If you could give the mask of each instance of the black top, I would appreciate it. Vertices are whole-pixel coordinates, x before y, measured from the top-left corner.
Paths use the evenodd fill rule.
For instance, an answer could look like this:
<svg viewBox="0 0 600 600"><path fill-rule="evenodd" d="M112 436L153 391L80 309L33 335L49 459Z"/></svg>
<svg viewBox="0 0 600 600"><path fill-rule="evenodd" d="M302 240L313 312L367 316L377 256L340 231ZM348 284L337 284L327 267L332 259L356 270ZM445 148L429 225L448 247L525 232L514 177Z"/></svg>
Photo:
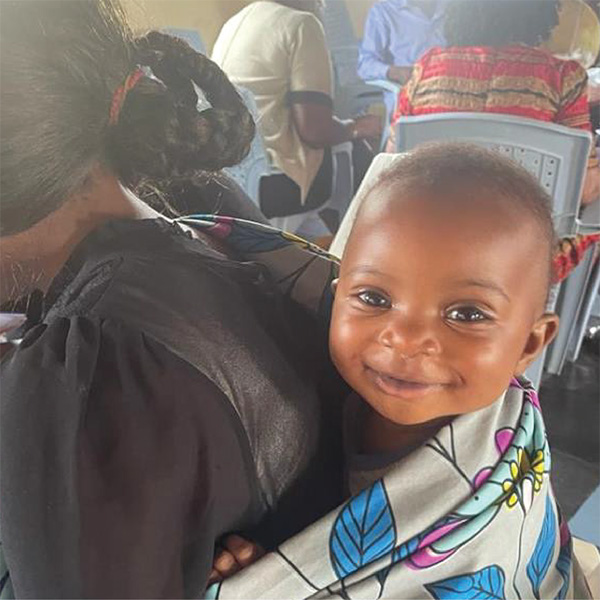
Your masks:
<svg viewBox="0 0 600 600"><path fill-rule="evenodd" d="M173 224L160 220L111 222L99 228L78 247L46 295L41 322L32 326L18 349L3 360L0 435L0 533L16 597L199 597L203 592L212 561L215 541L226 532L241 530L268 546L283 540L337 504L340 487L338 416L330 399L344 396L328 386L337 384L325 355L325 336L302 310L278 294L261 267L226 259Z"/></svg>

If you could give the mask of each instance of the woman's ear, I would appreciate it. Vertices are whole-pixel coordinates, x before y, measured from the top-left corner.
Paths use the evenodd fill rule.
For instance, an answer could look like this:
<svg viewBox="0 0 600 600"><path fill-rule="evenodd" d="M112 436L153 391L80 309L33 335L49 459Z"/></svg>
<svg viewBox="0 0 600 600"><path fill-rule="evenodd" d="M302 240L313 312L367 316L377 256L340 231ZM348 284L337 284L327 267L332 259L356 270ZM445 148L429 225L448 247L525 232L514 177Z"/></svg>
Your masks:
<svg viewBox="0 0 600 600"><path fill-rule="evenodd" d="M332 281L330 285L331 285L331 291L333 296L335 296L335 295L339 281L339 278L337 278L333 280Z"/></svg>
<svg viewBox="0 0 600 600"><path fill-rule="evenodd" d="M546 313L537 320L532 329L527 340L525 347L515 370L515 375L521 375L535 360L542 351L554 338L558 332L559 318L556 314Z"/></svg>

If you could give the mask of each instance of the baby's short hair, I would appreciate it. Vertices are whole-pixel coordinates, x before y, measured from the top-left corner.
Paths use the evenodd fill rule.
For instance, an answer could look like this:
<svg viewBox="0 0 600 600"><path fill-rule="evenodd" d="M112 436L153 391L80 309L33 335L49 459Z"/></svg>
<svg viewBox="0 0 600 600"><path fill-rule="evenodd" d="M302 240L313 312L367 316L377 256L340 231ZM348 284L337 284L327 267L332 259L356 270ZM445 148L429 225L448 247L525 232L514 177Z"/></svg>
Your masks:
<svg viewBox="0 0 600 600"><path fill-rule="evenodd" d="M380 188L402 187L406 191L416 190L438 192L442 198L451 190L470 188L483 184L491 194L482 196L481 201L492 196L512 203L521 209L524 218L531 218L537 225L542 235L540 240L547 247L549 282L551 278L552 259L555 246L555 236L551 212L552 200L531 173L512 160L496 152L470 143L446 142L424 144L402 157L381 173L370 190L369 194Z"/></svg>

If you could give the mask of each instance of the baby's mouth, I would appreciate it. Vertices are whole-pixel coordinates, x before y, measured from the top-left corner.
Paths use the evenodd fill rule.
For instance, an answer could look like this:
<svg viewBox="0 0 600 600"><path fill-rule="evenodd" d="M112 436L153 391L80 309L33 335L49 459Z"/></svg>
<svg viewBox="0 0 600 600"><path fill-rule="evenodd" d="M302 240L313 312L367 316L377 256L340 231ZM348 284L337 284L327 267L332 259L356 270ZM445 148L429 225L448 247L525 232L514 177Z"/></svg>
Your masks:
<svg viewBox="0 0 600 600"><path fill-rule="evenodd" d="M383 392L388 395L406 399L419 399L433 392L438 391L444 388L445 384L411 377L406 379L393 376L377 370L365 365L365 370L367 375L375 385Z"/></svg>

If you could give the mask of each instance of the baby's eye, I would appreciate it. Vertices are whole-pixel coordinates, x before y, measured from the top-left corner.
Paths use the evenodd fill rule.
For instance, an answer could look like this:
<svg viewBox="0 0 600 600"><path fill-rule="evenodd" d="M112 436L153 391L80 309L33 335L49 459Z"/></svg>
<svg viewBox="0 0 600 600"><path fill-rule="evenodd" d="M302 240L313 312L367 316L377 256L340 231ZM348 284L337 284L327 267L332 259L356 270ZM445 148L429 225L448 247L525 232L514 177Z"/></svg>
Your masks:
<svg viewBox="0 0 600 600"><path fill-rule="evenodd" d="M490 320L490 317L486 313L474 306L465 306L463 307L457 307L449 309L446 313L446 318L447 318L453 321L467 323L475 323Z"/></svg>
<svg viewBox="0 0 600 600"><path fill-rule="evenodd" d="M391 304L390 300L382 294L373 290L365 290L365 291L358 293L357 296L361 303L369 307L380 308L390 308Z"/></svg>

